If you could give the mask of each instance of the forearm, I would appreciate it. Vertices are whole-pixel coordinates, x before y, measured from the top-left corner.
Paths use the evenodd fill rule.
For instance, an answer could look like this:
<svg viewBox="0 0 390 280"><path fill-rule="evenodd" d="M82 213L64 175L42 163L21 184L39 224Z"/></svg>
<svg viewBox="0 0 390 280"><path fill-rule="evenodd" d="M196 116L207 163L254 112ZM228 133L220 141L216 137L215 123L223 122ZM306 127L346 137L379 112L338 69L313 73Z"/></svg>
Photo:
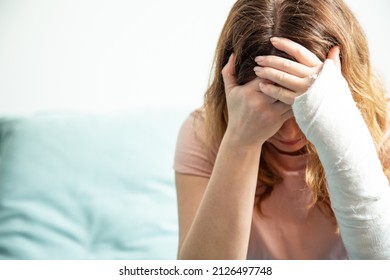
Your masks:
<svg viewBox="0 0 390 280"><path fill-rule="evenodd" d="M383 172L373 141L361 115L352 98L347 85L345 81L334 67L328 62L317 81L307 93L297 98L293 106L294 113L298 123L307 137L315 146L325 170L332 207L336 216L342 237L350 258L377 259L390 259L390 190L388 181Z"/></svg>
<svg viewBox="0 0 390 280"><path fill-rule="evenodd" d="M209 183L205 192L197 213L179 252L179 258L184 259L245 259L247 251L252 218L260 155L261 150L261 146L249 148L238 147L231 142L226 135L220 147Z"/></svg>

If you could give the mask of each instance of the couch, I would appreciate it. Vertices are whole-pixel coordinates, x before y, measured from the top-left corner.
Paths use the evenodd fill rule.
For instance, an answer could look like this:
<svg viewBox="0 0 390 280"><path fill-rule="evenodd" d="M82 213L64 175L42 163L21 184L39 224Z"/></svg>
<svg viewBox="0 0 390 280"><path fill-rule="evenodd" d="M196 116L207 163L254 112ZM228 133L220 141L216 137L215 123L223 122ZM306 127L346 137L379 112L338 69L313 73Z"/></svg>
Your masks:
<svg viewBox="0 0 390 280"><path fill-rule="evenodd" d="M189 110L174 108L131 108L116 112L94 113L66 112L44 113L22 116L0 117L0 259L36 260L69 259L135 259L140 260L176 258L178 237L177 210L174 181L173 160L176 135Z"/></svg>

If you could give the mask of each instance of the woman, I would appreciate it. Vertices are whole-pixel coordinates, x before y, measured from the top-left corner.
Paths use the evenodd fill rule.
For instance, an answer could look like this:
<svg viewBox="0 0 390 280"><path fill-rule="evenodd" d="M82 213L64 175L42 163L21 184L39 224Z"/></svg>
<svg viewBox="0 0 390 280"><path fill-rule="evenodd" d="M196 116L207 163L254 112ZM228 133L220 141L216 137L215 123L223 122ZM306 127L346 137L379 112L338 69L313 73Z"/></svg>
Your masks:
<svg viewBox="0 0 390 280"><path fill-rule="evenodd" d="M390 259L390 209L389 166L386 160L387 101L384 92L372 73L366 39L356 19L342 0L238 0L233 7L223 29L217 46L213 79L206 93L204 107L194 112L183 125L178 138L175 160L176 180L179 215L179 259Z"/></svg>

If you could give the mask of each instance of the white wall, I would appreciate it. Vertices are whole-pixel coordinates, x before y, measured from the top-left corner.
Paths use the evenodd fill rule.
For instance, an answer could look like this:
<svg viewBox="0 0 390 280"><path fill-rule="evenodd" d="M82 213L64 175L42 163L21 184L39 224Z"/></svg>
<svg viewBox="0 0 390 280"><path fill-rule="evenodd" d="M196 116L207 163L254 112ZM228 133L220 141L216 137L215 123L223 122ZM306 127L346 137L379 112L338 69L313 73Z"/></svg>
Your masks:
<svg viewBox="0 0 390 280"><path fill-rule="evenodd" d="M369 42L371 57L375 69L381 77L388 91L390 91L390 39L389 35L390 21L390 0L344 0L355 13L363 27Z"/></svg>
<svg viewBox="0 0 390 280"><path fill-rule="evenodd" d="M215 46L223 23L234 0L203 0L195 1L173 0L151 0L147 1L119 0L0 0L0 114L10 114L61 109L101 110L125 107L136 105L195 107L201 105L203 93L206 88ZM386 85L390 85L390 43L385 34L390 22L387 12L390 6L388 0L348 0L352 8L356 11L366 30L372 48L374 63L385 80Z"/></svg>

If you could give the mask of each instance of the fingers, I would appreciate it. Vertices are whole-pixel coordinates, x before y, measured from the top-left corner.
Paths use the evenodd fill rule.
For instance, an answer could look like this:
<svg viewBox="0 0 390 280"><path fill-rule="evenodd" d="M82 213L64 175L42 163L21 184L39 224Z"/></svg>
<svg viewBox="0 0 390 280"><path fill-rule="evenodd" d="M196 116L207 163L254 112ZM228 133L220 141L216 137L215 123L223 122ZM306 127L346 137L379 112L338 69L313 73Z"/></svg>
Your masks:
<svg viewBox="0 0 390 280"><path fill-rule="evenodd" d="M232 53L229 58L228 62L224 67L221 72L224 82L225 86L225 90L226 92L230 91L230 89L238 85L237 84L237 83L235 75L235 55Z"/></svg>
<svg viewBox="0 0 390 280"><path fill-rule="evenodd" d="M338 69L341 70L340 52L340 48L337 46L335 46L331 48L328 54L327 59L328 59L332 60Z"/></svg>
<svg viewBox="0 0 390 280"><path fill-rule="evenodd" d="M273 37L272 39L271 37L271 42L274 47L280 50L285 52L296 59L298 62L310 67L312 67L322 63L316 55L315 55L310 51L301 45L295 42L285 38Z"/></svg>
<svg viewBox="0 0 390 280"><path fill-rule="evenodd" d="M261 92L275 100L278 100L286 104L292 105L296 96L296 93L291 91L287 89L273 84L260 82L259 85Z"/></svg>
<svg viewBox="0 0 390 280"><path fill-rule="evenodd" d="M282 102L278 102L273 105L274 110L279 114L279 119L283 122L284 122L293 117L294 117L293 111L291 106L286 104Z"/></svg>
<svg viewBox="0 0 390 280"><path fill-rule="evenodd" d="M294 61L284 58L272 55L268 55L270 56L259 56L255 58L255 61L259 66L264 67L271 67L299 77L304 77L308 75L310 70L310 68Z"/></svg>
<svg viewBox="0 0 390 280"><path fill-rule="evenodd" d="M254 70L257 77L264 79L269 80L278 85L285 88L298 93L304 93L310 85L310 81L305 77L301 78L296 76L274 68L270 67L255 67Z"/></svg>
<svg viewBox="0 0 390 280"><path fill-rule="evenodd" d="M293 111L290 107L290 109L286 111L286 112L282 114L282 118L283 122L287 121L289 119L294 117Z"/></svg>
<svg viewBox="0 0 390 280"><path fill-rule="evenodd" d="M274 47L292 56L296 61L285 58L272 55L255 57L255 60L258 65L254 69L256 76L264 80L272 81L274 83L259 83L260 90L265 94L286 104L293 104L295 98L307 91L317 77L322 68L323 64L317 56L303 46L295 42L285 38L273 37L271 41ZM339 51L338 47L331 49L328 55L328 59L332 59L337 66L340 66Z"/></svg>

